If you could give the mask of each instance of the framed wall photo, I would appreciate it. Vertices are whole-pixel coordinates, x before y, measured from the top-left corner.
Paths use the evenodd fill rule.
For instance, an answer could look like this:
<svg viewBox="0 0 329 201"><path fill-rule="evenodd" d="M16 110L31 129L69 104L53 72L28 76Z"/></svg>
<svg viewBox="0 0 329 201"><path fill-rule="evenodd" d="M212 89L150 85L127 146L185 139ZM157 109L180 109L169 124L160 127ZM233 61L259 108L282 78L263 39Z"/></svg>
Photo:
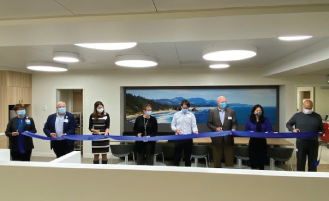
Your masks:
<svg viewBox="0 0 329 201"><path fill-rule="evenodd" d="M152 116L156 117L159 124L159 132L170 132L170 124L174 114L181 109L180 105L182 100L186 99L190 101L191 105L189 109L195 116L200 132L210 131L209 130L206 125L210 110L217 107L217 97L221 96L225 96L229 107L235 110L238 120L239 130L244 130L244 126L251 113L252 107L256 104L260 104L263 106L265 115L271 122L274 130L278 130L279 126L278 117L279 119L279 87L277 86L253 86L235 87L231 86L225 87L211 87L129 87L125 88L125 105L124 109L125 119L125 131L127 132L132 131L133 124L137 116L142 115L142 106L146 103L151 104L153 113Z"/></svg>

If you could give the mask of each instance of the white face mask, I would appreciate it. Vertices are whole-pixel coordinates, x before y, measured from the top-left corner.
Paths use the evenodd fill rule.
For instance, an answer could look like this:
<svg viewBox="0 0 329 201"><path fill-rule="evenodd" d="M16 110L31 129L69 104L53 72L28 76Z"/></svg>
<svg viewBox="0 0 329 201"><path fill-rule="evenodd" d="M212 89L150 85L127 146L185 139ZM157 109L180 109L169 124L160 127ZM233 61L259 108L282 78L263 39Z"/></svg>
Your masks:
<svg viewBox="0 0 329 201"><path fill-rule="evenodd" d="M104 108L98 108L97 111L98 113L102 113L104 110Z"/></svg>
<svg viewBox="0 0 329 201"><path fill-rule="evenodd" d="M312 110L304 109L303 108L303 113L306 114L312 114L314 112Z"/></svg>

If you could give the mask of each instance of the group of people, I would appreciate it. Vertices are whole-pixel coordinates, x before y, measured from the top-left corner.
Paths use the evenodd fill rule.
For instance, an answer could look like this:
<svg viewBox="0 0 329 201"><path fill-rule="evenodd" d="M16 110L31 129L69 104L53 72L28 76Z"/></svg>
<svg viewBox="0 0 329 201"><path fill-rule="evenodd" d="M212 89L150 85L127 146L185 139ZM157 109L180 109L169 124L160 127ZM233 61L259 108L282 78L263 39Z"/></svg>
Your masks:
<svg viewBox="0 0 329 201"><path fill-rule="evenodd" d="M5 133L9 138L9 146L12 160L17 161L30 161L32 150L34 148L32 138L21 134L25 130L36 134L36 130L33 118L26 116L26 111L24 105L18 104L14 107L17 117L10 119ZM66 111L66 106L65 102L58 102L56 106L57 113L49 115L43 129L44 133L49 137L56 138L65 135L75 135L76 122L73 114ZM234 109L228 107L225 96L219 96L217 100L218 107L211 110L209 114L207 125L210 130L214 132L229 131L234 131L238 129L237 118ZM306 100L303 104L303 111L295 114L286 124L289 131L296 132L315 132L320 134L324 133L321 116L312 111L313 105L312 101ZM317 136L309 138L298 138L296 143L297 159L297 171L305 171L306 158L308 157L308 171L317 171L315 164L317 158L319 145ZM174 114L171 124L171 128L176 135L197 134L199 133L195 116L189 109L191 103L187 100L181 101L181 110ZM223 137L212 137L212 147L214 163L214 168L221 168L223 154L225 158L225 166L229 167L234 165L234 137L230 135ZM147 137L156 136L158 131L158 125L157 120L152 114L152 108L150 104L145 104L142 109L144 114L137 117L134 124L133 130L136 137ZM110 118L109 113L105 112L104 105L101 101L97 101L94 105L94 110L89 119L89 129L93 135L108 135L110 127ZM267 142L265 138L261 138L251 137L249 143L249 151L250 165L252 169L264 170L267 154ZM261 105L257 104L252 108L250 116L245 125L245 131L256 132L273 132L272 126L268 118L264 117L264 111ZM156 141L136 141L135 146L137 154L137 165L153 165L153 161ZM191 157L193 145L193 139L179 140L174 142L174 158L173 165L178 166L181 159L182 153L184 151L185 166L191 166ZM93 163L98 165L101 156L101 164L107 164L107 154L109 151L109 139L92 141L92 152L94 155ZM74 141L70 140L55 140L51 142L51 147L58 158L74 150Z"/></svg>
<svg viewBox="0 0 329 201"><path fill-rule="evenodd" d="M295 114L287 123L286 126L290 132L307 132L323 134L324 132L321 116L312 111L313 105L313 101L307 100L303 104L303 111ZM234 109L227 107L227 102L225 96L219 96L217 100L218 107L210 110L207 125L210 130L214 132L229 131L234 131L238 129L237 118ZM308 171L317 171L317 166L315 165L318 155L318 136L307 138L298 138L296 143L297 161L297 171L305 171L306 158L308 162ZM181 101L181 110L174 114L171 124L171 128L176 135L197 134L199 133L195 116L189 109L191 103L187 100ZM233 167L234 163L234 137L231 135L223 137L212 137L212 149L215 168L222 168L222 156L225 156L225 167ZM133 130L136 136L141 137L148 137L157 135L158 124L156 118L152 116L152 106L146 103L143 107L143 115L138 117L135 122ZM254 169L264 170L267 157L267 142L266 138L262 138L250 137L249 144L249 159L251 168ZM257 104L252 108L250 116L245 125L245 131L254 132L274 132L270 120L264 116L264 110L261 105ZM174 156L173 165L178 167L184 150L184 156L185 166L191 166L191 158L193 143L192 139L178 140L174 142ZM153 161L155 146L155 142L149 141L147 142L136 142L137 153L137 165L153 165Z"/></svg>

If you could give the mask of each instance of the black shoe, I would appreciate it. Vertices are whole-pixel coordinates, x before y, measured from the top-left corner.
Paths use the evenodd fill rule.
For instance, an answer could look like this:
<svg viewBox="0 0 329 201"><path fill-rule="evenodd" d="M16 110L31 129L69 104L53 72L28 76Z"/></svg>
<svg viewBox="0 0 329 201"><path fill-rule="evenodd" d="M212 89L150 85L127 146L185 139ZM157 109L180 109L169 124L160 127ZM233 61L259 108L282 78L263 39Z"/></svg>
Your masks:
<svg viewBox="0 0 329 201"><path fill-rule="evenodd" d="M107 164L108 162L108 160L102 160L102 164Z"/></svg>
<svg viewBox="0 0 329 201"><path fill-rule="evenodd" d="M99 164L99 160L97 161L96 162L94 159L93 164Z"/></svg>

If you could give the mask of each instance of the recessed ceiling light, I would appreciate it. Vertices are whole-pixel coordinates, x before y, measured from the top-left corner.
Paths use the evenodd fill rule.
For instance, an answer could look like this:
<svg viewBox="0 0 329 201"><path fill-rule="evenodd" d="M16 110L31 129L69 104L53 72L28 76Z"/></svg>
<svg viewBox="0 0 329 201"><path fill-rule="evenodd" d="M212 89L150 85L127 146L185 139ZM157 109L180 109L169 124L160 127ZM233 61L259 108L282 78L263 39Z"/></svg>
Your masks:
<svg viewBox="0 0 329 201"><path fill-rule="evenodd" d="M257 52L257 51L256 47L249 45L222 45L220 46L214 46L203 50L203 57L205 60L216 61L233 61L247 59L256 56Z"/></svg>
<svg viewBox="0 0 329 201"><path fill-rule="evenodd" d="M53 55L53 60L63 62L67 62L71 63L75 62L79 62L79 55L78 53L66 52L54 52Z"/></svg>
<svg viewBox="0 0 329 201"><path fill-rule="evenodd" d="M122 56L117 56L115 60L115 64L119 66L128 67L142 68L149 67L153 67L158 65L156 64L158 64L156 59L152 57L143 55L124 55Z"/></svg>
<svg viewBox="0 0 329 201"><path fill-rule="evenodd" d="M303 35L305 36L284 36L278 37L279 40L288 41L293 41L304 40L312 38L314 36L307 35Z"/></svg>
<svg viewBox="0 0 329 201"><path fill-rule="evenodd" d="M128 49L136 46L138 44L135 42L130 42L128 43L84 43L74 44L74 45L87 48L102 50L117 50Z"/></svg>
<svg viewBox="0 0 329 201"><path fill-rule="evenodd" d="M68 70L66 64L55 63L49 62L31 62L27 64L27 69L35 71L53 72L63 72Z"/></svg>
<svg viewBox="0 0 329 201"><path fill-rule="evenodd" d="M210 68L215 69L222 69L230 67L230 65L228 64L213 64L209 65Z"/></svg>

